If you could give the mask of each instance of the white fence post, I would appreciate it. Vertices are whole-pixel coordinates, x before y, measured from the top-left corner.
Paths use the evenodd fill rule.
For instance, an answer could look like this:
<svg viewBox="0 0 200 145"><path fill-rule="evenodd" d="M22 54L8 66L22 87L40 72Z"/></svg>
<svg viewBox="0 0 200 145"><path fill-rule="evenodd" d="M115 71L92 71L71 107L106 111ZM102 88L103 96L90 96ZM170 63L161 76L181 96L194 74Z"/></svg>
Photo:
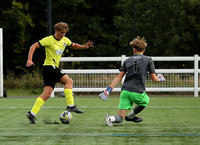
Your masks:
<svg viewBox="0 0 200 145"><path fill-rule="evenodd" d="M121 65L123 65L123 64L126 59L126 55L122 55ZM124 77L122 79L122 83L124 83L125 78L125 74Z"/></svg>
<svg viewBox="0 0 200 145"><path fill-rule="evenodd" d="M4 29L0 28L0 97L3 97L3 30Z"/></svg>
<svg viewBox="0 0 200 145"><path fill-rule="evenodd" d="M126 55L123 55L121 56L122 60L121 61L121 65L123 65L123 63L126 59Z"/></svg>
<svg viewBox="0 0 200 145"><path fill-rule="evenodd" d="M194 96L197 97L198 97L198 55L194 55Z"/></svg>
<svg viewBox="0 0 200 145"><path fill-rule="evenodd" d="M53 90L50 97L55 97L55 91Z"/></svg>

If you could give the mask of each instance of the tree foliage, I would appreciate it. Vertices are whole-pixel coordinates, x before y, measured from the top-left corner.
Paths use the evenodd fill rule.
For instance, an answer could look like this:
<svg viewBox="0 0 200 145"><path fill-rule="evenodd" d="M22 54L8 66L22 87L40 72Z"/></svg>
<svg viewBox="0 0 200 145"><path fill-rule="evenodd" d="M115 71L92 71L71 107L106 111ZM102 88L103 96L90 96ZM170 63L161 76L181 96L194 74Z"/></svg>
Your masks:
<svg viewBox="0 0 200 145"><path fill-rule="evenodd" d="M154 1L148 0L144 2L137 1L136 6L136 28L137 34L145 36L148 41L149 46L146 52L150 55L159 56L190 56L195 54L199 54L199 40L200 40L198 35L200 31L199 30L199 15L200 11L199 6L200 1L196 0L178 0L174 1L170 0L171 1L163 0L165 1L156 0Z"/></svg>
<svg viewBox="0 0 200 145"><path fill-rule="evenodd" d="M32 27L34 27L31 16L30 15L28 12L28 3L23 4L14 0L11 4L11 8L5 9L7 10L2 10L2 19L1 24L4 30L4 37L3 37L5 45L4 43L4 45L6 49L3 49L7 51L5 51L5 55L6 61L3 62L7 65L5 66L16 69L18 66L18 64L23 63L21 60L26 60L22 58L22 51L26 50L25 45L27 39L28 41L30 33L27 33L27 31L29 26Z"/></svg>
<svg viewBox="0 0 200 145"><path fill-rule="evenodd" d="M15 37L13 44L13 51L18 54L20 54L22 50L25 50L24 45L27 38L26 30L27 26L35 27L34 26L34 25L31 18L29 13L27 13L28 9L28 4L27 2L24 6L23 4L19 2L13 1L12 4L11 9L3 10L3 16L5 19L4 23L3 25L5 30L6 30L11 34L16 34ZM9 36L11 36L10 34Z"/></svg>
<svg viewBox="0 0 200 145"><path fill-rule="evenodd" d="M72 51L71 56L119 56L123 54L129 56L133 53L128 43L133 39L133 36L145 36L148 44L145 54L152 56L192 56L195 54L199 54L200 28L200 1L198 0L116 0L58 0L56 1L52 0L52 25L60 21L67 22L70 30L66 35L68 37L74 42L83 44L90 40L94 41L96 47L88 50L90 51ZM1 0L0 13L0 25L4 30L4 66L6 71L13 70L26 71L25 66L26 61L29 48L32 44L46 36L46 10L45 1L36 0L34 1L22 0L19 2L12 0L5 1ZM37 64L42 64L44 59L44 49L39 49L35 51L34 62ZM107 64L102 63L95 66L99 67L116 67L115 65ZM81 64L77 67L90 68L89 64ZM133 1L135 5L133 10ZM52 35L54 32L52 27L52 29Z"/></svg>

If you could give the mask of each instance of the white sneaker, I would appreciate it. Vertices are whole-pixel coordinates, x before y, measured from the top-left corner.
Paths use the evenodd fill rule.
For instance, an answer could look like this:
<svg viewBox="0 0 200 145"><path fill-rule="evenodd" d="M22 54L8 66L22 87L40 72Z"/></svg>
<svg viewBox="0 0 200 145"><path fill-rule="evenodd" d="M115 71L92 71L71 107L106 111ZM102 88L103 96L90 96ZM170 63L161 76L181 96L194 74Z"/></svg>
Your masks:
<svg viewBox="0 0 200 145"><path fill-rule="evenodd" d="M109 118L110 116L111 115L107 114L105 116L105 121L107 126L113 126L113 125Z"/></svg>

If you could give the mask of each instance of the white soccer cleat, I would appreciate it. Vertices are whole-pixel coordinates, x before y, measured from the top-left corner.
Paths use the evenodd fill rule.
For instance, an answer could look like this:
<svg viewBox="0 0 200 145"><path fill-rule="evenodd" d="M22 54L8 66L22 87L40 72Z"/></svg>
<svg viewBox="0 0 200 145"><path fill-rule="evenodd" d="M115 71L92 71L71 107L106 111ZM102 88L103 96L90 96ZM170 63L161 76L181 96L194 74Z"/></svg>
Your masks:
<svg viewBox="0 0 200 145"><path fill-rule="evenodd" d="M109 118L110 116L111 115L107 114L105 116L105 121L107 126L113 126L113 125Z"/></svg>

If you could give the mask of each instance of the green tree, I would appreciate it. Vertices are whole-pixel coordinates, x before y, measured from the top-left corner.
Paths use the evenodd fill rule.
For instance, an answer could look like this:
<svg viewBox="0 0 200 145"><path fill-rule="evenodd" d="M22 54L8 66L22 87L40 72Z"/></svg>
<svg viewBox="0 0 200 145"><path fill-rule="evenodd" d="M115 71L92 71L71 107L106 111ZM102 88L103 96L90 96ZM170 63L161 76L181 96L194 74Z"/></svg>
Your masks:
<svg viewBox="0 0 200 145"><path fill-rule="evenodd" d="M199 6L200 8L200 1L198 0L182 0L181 3L180 7L180 11L178 13L179 17L176 18L178 19L174 19L173 22L177 21L179 24L176 28L174 34L171 38L169 45L172 49L170 53L169 51L167 54L172 55L183 55L188 56L188 55L192 56L195 54L200 54L199 47L200 49L200 11Z"/></svg>
<svg viewBox="0 0 200 145"><path fill-rule="evenodd" d="M7 10L2 10L3 19L1 22L1 24L4 30L4 38L5 42L4 46L5 48L4 50L6 51L4 56L5 56L6 61L4 61L5 64L11 68L16 69L20 63L25 63L25 58L23 57L22 56L24 50L26 50L25 45L26 42L29 38L28 28L33 27L34 27L31 16L30 15L28 12L28 3L27 3L23 5L22 3L14 1L13 0L12 3L11 8L5 9Z"/></svg>
<svg viewBox="0 0 200 145"><path fill-rule="evenodd" d="M133 53L128 43L133 39L133 9L132 4L133 0L67 0L59 0L55 1L52 1L52 25L60 21L67 22L70 30L65 36L69 37L73 42L86 43L89 39L95 42L95 47L86 51L73 51L71 56L119 56L123 54L129 56ZM199 19L200 21L200 0L134 0L135 2L134 14L135 20L135 36L145 36L148 44L145 55L153 56L185 56L199 54L200 28ZM4 31L4 62L6 70L10 70L12 69L21 71L26 70L25 65L29 48L33 43L46 36L45 1L37 0L32 1L22 0L19 2L9 0L7 1L0 0L0 27L3 27ZM39 49L35 52L34 59L36 67L41 65L44 60L44 49ZM97 67L101 68L114 67L118 68L115 63L112 62L108 64L94 62ZM79 68L90 68L90 64L80 64L75 67ZM52 34L54 33L52 27Z"/></svg>
<svg viewBox="0 0 200 145"><path fill-rule="evenodd" d="M199 31L200 25L199 21L200 17L199 0L180 0L174 1L162 0L164 1L156 0L135 0L135 7L134 11L135 23L135 36L143 36L147 39L148 45L146 52L147 55L156 56L163 56L161 55L169 56L173 56L190 55L199 54ZM133 12L132 5L133 0L119 0L117 7L121 15L115 16L115 24L119 31L119 40L121 48L128 49L128 43L132 37L132 16Z"/></svg>
<svg viewBox="0 0 200 145"><path fill-rule="evenodd" d="M116 33L117 37L117 40L119 45L118 46L120 54L124 54L128 56L130 56L132 54L132 50L129 44L129 43L133 38L133 7L132 0L119 0L118 4L116 6L117 11L117 15L115 15L114 20L114 24L117 29Z"/></svg>
<svg viewBox="0 0 200 145"><path fill-rule="evenodd" d="M135 17L136 19L135 24L136 22L136 35L144 35L148 41L148 47L147 51L146 51L148 55L157 56L186 56L190 55L199 54L199 26L200 28L199 19L199 12L200 14L199 4L200 2L197 0L187 0L167 1L153 0L155 1L148 0L143 2L137 1L135 5L136 13Z"/></svg>

